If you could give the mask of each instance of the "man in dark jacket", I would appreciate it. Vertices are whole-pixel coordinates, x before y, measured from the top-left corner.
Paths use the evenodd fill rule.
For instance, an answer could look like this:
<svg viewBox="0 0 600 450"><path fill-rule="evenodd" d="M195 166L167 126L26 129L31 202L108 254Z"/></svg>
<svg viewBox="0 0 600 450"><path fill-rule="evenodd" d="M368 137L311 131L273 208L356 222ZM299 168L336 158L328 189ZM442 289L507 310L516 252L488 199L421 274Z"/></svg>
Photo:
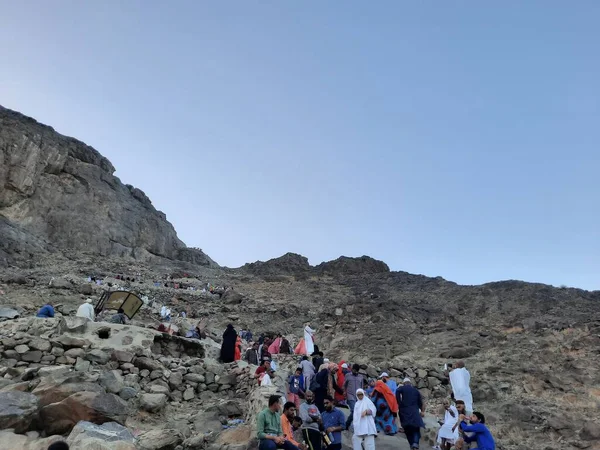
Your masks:
<svg viewBox="0 0 600 450"><path fill-rule="evenodd" d="M409 378L403 379L403 386L399 387L396 392L396 397L399 408L399 417L401 425L404 430L407 440L412 449L419 449L420 436L420 428L424 428L424 424L423 419L425 406L420 392L413 386Z"/></svg>

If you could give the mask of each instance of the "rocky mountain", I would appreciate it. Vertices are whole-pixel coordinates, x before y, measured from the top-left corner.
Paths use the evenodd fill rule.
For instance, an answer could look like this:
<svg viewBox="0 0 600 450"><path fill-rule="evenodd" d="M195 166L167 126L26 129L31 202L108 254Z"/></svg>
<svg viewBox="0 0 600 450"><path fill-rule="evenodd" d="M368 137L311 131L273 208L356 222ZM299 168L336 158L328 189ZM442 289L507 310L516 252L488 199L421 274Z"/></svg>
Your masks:
<svg viewBox="0 0 600 450"><path fill-rule="evenodd" d="M19 113L0 107L0 237L0 260L6 264L13 259L28 260L43 251L65 251L107 256L130 257L139 260L162 258L187 261L197 264L211 266L216 265L208 256L197 250L188 249L178 237L173 227L167 220L165 214L155 209L150 200L141 190L123 183L114 175L115 169L109 161L93 148L75 139L63 136L53 129Z"/></svg>
<svg viewBox="0 0 600 450"><path fill-rule="evenodd" d="M253 449L250 434L253 414L263 405L267 391L257 388L248 368L219 366L214 359L221 333L228 323L255 332L280 332L297 342L307 321L317 332L317 343L330 359L358 362L371 377L384 370L397 378L411 376L427 400L430 446L441 401L451 392L442 366L464 358L469 369L476 408L485 413L500 450L600 449L600 292L511 280L466 287L443 279L390 270L384 262L368 257L343 257L311 267L307 258L292 252L265 262L257 261L236 269L221 268L199 250L185 248L172 227L141 191L121 183L110 163L93 149L15 112L0 108L0 263L0 306L15 308L23 317L17 322L0 325L0 405L16 403L40 413L51 405L35 404L37 383L67 383L73 369L78 385L95 390L95 380L118 378L117 386L79 396L70 389L50 408L66 414L72 404L89 403L96 398L115 400L111 395L126 393L128 416L117 417L119 424L142 430L146 440L135 448L179 448L177 444L151 447L155 432L162 437L177 435L183 448L229 448L239 450ZM42 328L31 317L40 306L50 301L61 315L71 320L84 298L99 299L104 290L118 286L147 297L155 305L143 308L130 326L110 325L114 336L102 343L93 331L103 325L93 324L76 346L70 341L63 342L64 327L60 318ZM173 321L185 331L199 320L206 321L211 338L201 341L211 358L181 353L186 341L163 342L160 334L146 329L157 325L157 312L163 303L176 312L186 311L191 321ZM236 441L219 434L222 425L214 415L223 402L249 420ZM403 439L378 439L378 450L402 449ZM285 389L285 376L295 361L284 359L276 383L279 390ZM65 428L49 431L64 434L83 428L73 415ZM33 421L16 421L26 429L38 429ZM214 295L203 289L208 283L219 287ZM103 279L102 286L87 281L90 275ZM14 418L11 414L0 428L8 428ZM161 400L153 411L150 400Z"/></svg>

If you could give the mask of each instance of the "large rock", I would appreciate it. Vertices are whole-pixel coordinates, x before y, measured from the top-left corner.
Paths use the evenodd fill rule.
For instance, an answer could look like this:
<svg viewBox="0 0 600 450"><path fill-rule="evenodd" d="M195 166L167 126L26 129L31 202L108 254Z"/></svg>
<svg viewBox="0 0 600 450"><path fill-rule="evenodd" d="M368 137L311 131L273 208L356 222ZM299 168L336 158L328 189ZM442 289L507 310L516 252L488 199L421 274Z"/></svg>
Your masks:
<svg viewBox="0 0 600 450"><path fill-rule="evenodd" d="M155 370L160 370L165 369L160 362L148 357L137 357L132 363L141 370L145 369L151 372Z"/></svg>
<svg viewBox="0 0 600 450"><path fill-rule="evenodd" d="M184 440L179 430L171 429L160 429L158 430L150 430L138 436L137 447L141 450L173 450Z"/></svg>
<svg viewBox="0 0 600 450"><path fill-rule="evenodd" d="M94 362L102 365L106 364L110 360L111 356L109 353L98 349L95 349L91 350L85 355L85 359L91 362Z"/></svg>
<svg viewBox="0 0 600 450"><path fill-rule="evenodd" d="M115 167L96 150L77 140L61 135L51 128L19 113L0 107L0 210L0 215L7 224L0 227L0 235L7 235L1 249L9 260L16 259L27 261L30 254L60 248L100 255L126 256L138 259L156 259L156 256L186 261L207 266L217 265L200 250L187 248L178 238L173 226L167 221L164 213L156 210L144 192L132 186L123 184L114 174Z"/></svg>
<svg viewBox="0 0 600 450"><path fill-rule="evenodd" d="M105 388L106 392L110 393L117 394L125 387L123 377L115 370L111 371L103 372L98 379L98 384Z"/></svg>
<svg viewBox="0 0 600 450"><path fill-rule="evenodd" d="M98 439L105 442L122 442L135 443L135 436L125 427L115 422L107 422L99 425L86 421L79 421L72 430L67 441L74 449L82 440L93 439Z"/></svg>
<svg viewBox="0 0 600 450"><path fill-rule="evenodd" d="M151 412L157 412L161 410L166 404L167 400L167 396L164 394L149 394L147 393L140 396L140 408L146 411Z"/></svg>
<svg viewBox="0 0 600 450"><path fill-rule="evenodd" d="M587 421L584 425L580 433L580 438L585 441L593 441L600 442L600 424L596 422Z"/></svg>
<svg viewBox="0 0 600 450"><path fill-rule="evenodd" d="M65 350L73 348L80 348L85 347L90 345L90 342L86 339L68 336L63 334L59 336L52 341L61 345Z"/></svg>
<svg viewBox="0 0 600 450"><path fill-rule="evenodd" d="M58 371L55 373L51 373L44 377L32 392L40 400L40 406L45 406L50 404L59 402L65 399L75 393L82 392L92 392L100 394L105 392L104 388L94 382L84 373L73 372L63 373Z"/></svg>
<svg viewBox="0 0 600 450"><path fill-rule="evenodd" d="M72 395L58 403L54 403L44 407L40 411L40 419L45 431L49 434L63 434L69 432L75 424L82 420L100 424L105 422L114 421L123 424L125 421L129 412L129 408L127 404L124 400L113 394L100 394L92 392L81 392Z"/></svg>
<svg viewBox="0 0 600 450"><path fill-rule="evenodd" d="M37 415L39 407L39 402L37 397L29 393L15 391L0 393L0 429L4 429L13 428L18 433L22 433L28 430L32 422Z"/></svg>

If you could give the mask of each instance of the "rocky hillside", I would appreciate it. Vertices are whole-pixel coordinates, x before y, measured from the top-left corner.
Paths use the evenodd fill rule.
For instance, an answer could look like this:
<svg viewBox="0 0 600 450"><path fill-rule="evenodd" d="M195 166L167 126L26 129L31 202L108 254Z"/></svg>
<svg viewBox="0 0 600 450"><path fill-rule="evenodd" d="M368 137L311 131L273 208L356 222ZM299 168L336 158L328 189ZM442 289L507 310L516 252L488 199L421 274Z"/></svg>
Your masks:
<svg viewBox="0 0 600 450"><path fill-rule="evenodd" d="M75 139L63 136L53 129L19 113L0 107L0 262L6 264L14 259L27 260L41 252L55 251L84 252L100 256L130 257L139 260L162 258L183 260L202 265L214 265L213 261L200 251L188 249L178 237L172 225L168 222L164 213L156 210L144 192L130 185L123 184L114 174L115 169L109 161L93 148Z"/></svg>
<svg viewBox="0 0 600 450"><path fill-rule="evenodd" d="M195 319L205 319L216 340L228 322L257 333L278 331L297 341L306 322L317 330L317 342L331 359L359 362L372 376L384 369L396 377L413 376L427 399L429 415L435 420L441 400L449 394L446 378L441 374L443 365L463 358L471 372L475 404L487 417L500 449L600 449L600 293L519 281L504 281L477 286L462 286L444 279L391 271L385 263L366 256L356 258L344 257L312 267L305 256L290 253L265 262L258 261L236 269L221 268L200 251L185 248L172 227L141 191L121 183L110 163L93 149L15 112L0 108L0 306L14 307L24 316L31 316L41 305L51 301L62 316L70 317L85 298L99 299L103 291L119 285ZM142 381L134 362L110 363L107 368L132 379L138 396L156 394L151 386L162 384L173 411L186 411L192 401L198 424L205 422L202 414L210 412L204 397L209 395L211 408L222 400L221 388L229 398L240 393L218 386L199 389L182 357L181 361L163 360L162 383ZM78 358L66 359L59 346L29 355L28 351L38 352L20 329L10 330L0 344L0 372L13 381L32 376L28 371L49 364L76 366ZM132 428L158 427L163 417L132 415ZM136 319L132 327L156 326L156 309ZM164 374L166 369L180 372L188 383L177 384ZM201 291L207 283L219 287L217 295ZM90 275L103 280L101 286L87 281ZM157 358L170 350L155 348ZM91 374L105 370L91 365ZM22 386L1 387L1 392ZM175 420L167 426L178 427ZM201 372L207 371L203 360Z"/></svg>

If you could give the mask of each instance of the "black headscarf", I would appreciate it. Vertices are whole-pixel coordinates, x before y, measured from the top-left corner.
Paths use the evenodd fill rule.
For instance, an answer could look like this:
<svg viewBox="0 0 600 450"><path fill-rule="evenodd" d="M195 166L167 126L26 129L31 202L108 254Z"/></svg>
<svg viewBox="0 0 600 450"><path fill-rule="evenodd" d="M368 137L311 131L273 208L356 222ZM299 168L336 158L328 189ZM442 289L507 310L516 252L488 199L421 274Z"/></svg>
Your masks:
<svg viewBox="0 0 600 450"><path fill-rule="evenodd" d="M234 362L235 348L237 337L237 333L232 324L229 324L223 334L223 340L221 348L220 357L221 361L224 363Z"/></svg>

